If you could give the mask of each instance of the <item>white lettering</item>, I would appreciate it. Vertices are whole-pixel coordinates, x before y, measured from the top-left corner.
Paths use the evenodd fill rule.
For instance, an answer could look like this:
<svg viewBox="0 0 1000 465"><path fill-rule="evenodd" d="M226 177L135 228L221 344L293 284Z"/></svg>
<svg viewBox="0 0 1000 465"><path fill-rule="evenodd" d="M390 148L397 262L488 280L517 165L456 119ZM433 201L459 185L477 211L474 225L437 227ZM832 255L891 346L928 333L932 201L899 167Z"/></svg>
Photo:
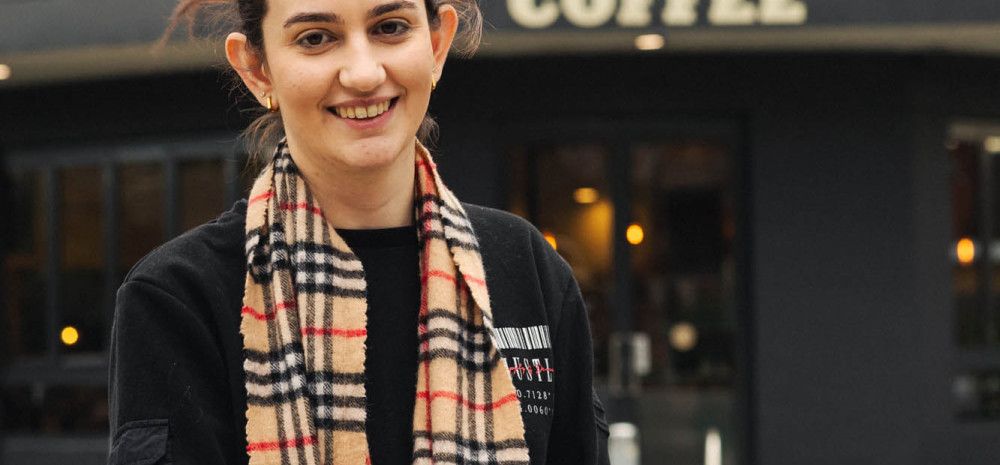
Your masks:
<svg viewBox="0 0 1000 465"><path fill-rule="evenodd" d="M741 25L751 25L756 22L758 13L756 5L745 0L714 0L709 8L708 15L709 22L716 25L732 26Z"/></svg>
<svg viewBox="0 0 1000 465"><path fill-rule="evenodd" d="M762 24L783 24L800 25L806 23L807 15L807 8L805 4L798 0L760 0L760 20Z"/></svg>
<svg viewBox="0 0 1000 465"><path fill-rule="evenodd" d="M699 0L667 0L661 15L661 21L668 26L691 26L695 25L698 19L697 6Z"/></svg>
<svg viewBox="0 0 1000 465"><path fill-rule="evenodd" d="M657 0L506 0L508 12L514 22L524 28L535 29L547 28L556 23L562 14L571 25L583 28L594 28L604 26L614 17L619 27L649 27L652 22L652 11ZM808 7L804 0L710 0L707 15L709 24L723 26L750 26L758 23L766 25L801 25L807 23ZM664 6L659 18L666 26L695 26L699 19L698 6L701 0L664 0ZM537 345L535 338L544 336L526 332L522 334L501 334L502 343L529 341L531 348ZM518 328L524 331L535 328Z"/></svg>
<svg viewBox="0 0 1000 465"><path fill-rule="evenodd" d="M615 12L616 0L560 0L563 13L568 21L578 27L591 28L601 26L610 20Z"/></svg>
<svg viewBox="0 0 1000 465"><path fill-rule="evenodd" d="M543 0L539 3L535 0L507 0L507 8L510 16L520 26L531 29L535 29L544 28L552 25L559 18L559 8L555 0Z"/></svg>
<svg viewBox="0 0 1000 465"><path fill-rule="evenodd" d="M650 11L652 7L653 0L622 0L618 13L616 18L618 25L625 27L639 27L648 26L652 20Z"/></svg>

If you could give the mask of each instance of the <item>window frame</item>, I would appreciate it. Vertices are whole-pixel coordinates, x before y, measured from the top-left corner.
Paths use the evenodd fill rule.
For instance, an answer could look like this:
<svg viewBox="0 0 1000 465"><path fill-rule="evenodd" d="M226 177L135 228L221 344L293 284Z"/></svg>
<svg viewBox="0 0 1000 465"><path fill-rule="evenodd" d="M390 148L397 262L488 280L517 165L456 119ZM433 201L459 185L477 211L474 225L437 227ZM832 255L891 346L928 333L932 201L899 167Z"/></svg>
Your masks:
<svg viewBox="0 0 1000 465"><path fill-rule="evenodd" d="M45 242L36 246L47 254L39 270L45 285L44 306L45 346L43 354L12 357L0 370L0 386L7 388L22 386L108 386L108 348L106 344L101 351L73 354L62 353L57 328L64 310L59 298L60 290L60 189L58 173L61 169L86 166L99 168L101 175L102 240L104 245L102 278L104 282L102 293L103 339L109 340L113 317L116 292L121 283L118 245L121 240L119 224L121 217L119 168L128 164L151 163L163 166L162 178L164 197L162 242L166 241L180 234L180 165L189 161L218 160L222 161L224 207L233 204L242 194L241 173L246 163L246 148L235 133L212 133L181 140L177 138L140 141L116 144L98 144L79 147L70 145L27 148L11 151L3 161L8 173L37 173L43 197L38 204L46 216L45 229L39 235ZM30 450L57 452L51 446L64 440L84 444L86 450L103 450L106 455L107 434L76 433L45 435L30 433L0 431L0 451L19 451L30 455Z"/></svg>

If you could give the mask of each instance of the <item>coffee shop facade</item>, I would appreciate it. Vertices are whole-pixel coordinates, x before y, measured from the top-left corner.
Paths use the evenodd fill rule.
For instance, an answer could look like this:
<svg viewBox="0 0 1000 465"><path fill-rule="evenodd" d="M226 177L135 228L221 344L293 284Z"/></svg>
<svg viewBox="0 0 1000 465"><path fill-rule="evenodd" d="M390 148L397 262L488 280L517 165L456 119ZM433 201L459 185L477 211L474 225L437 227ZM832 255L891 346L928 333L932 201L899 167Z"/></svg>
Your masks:
<svg viewBox="0 0 1000 465"><path fill-rule="evenodd" d="M1000 460L1000 281L995 276L998 259L1000 154L1000 4L993 0L839 0L510 0L482 2L488 29L476 58L452 58L430 104L442 130L434 151L446 182L465 200L511 211L532 221L573 268L587 304L594 338L598 389L613 427L615 463L728 465L801 463L992 464ZM103 463L108 450L106 361L115 290L132 264L156 245L217 215L245 193L250 178L238 134L247 121L220 63L218 41L190 40L179 34L164 51L149 51L173 5L167 0L100 0L97 6L69 0L0 3L0 126L8 200L0 308L5 314L2 340L0 463Z"/></svg>

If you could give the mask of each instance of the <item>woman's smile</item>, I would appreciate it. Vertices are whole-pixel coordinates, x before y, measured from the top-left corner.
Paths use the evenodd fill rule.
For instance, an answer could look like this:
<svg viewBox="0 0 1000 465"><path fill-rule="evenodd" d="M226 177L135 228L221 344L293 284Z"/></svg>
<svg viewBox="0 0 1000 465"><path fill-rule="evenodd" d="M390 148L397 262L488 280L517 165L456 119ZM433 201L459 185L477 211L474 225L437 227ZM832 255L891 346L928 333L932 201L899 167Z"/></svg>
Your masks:
<svg viewBox="0 0 1000 465"><path fill-rule="evenodd" d="M337 119L337 124L344 124L355 130L370 131L384 128L392 117L394 108L399 98L354 100L330 107L326 110Z"/></svg>
<svg viewBox="0 0 1000 465"><path fill-rule="evenodd" d="M342 118L355 119L369 119L374 118L390 110L398 98L386 98L382 99L374 99L358 100L342 103L328 108L329 111Z"/></svg>

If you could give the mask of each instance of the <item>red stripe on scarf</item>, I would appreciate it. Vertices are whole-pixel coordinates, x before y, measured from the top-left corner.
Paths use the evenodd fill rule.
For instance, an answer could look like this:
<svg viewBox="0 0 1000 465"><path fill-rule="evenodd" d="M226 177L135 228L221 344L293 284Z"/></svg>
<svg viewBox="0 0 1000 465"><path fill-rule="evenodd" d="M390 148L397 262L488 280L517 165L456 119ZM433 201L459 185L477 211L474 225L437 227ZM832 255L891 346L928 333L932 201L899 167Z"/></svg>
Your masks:
<svg viewBox="0 0 1000 465"><path fill-rule="evenodd" d="M472 402L466 399L457 393L449 391L435 391L429 394L426 390L417 393L417 399L429 399L432 401L437 398L448 398L462 403L469 408L479 411L492 410L502 406L517 399L516 394L512 393L494 402L481 404Z"/></svg>
<svg viewBox="0 0 1000 465"><path fill-rule="evenodd" d="M320 208L311 204L307 202L301 202L294 204L288 203L284 203L280 205L281 209L289 211L296 210L306 210L310 211L315 214L322 216L322 212Z"/></svg>
<svg viewBox="0 0 1000 465"><path fill-rule="evenodd" d="M427 188L423 189L423 193L434 193L432 194L438 197L441 197L441 193L436 191L436 184L434 176L432 171L428 169L428 165L424 163L421 170L424 177ZM422 159L417 159L420 161L425 161Z"/></svg>
<svg viewBox="0 0 1000 465"><path fill-rule="evenodd" d="M367 329L351 329L333 328L311 327L305 327L300 330L302 335L330 335L349 338L367 336Z"/></svg>
<svg viewBox="0 0 1000 465"><path fill-rule="evenodd" d="M276 317L276 313L265 313L259 312L248 306L243 306L240 314L248 314L259 320L264 321L272 320ZM280 302L276 307L276 310L284 310L296 307L296 303L293 301Z"/></svg>
<svg viewBox="0 0 1000 465"><path fill-rule="evenodd" d="M422 279L422 283L425 284L430 277L437 277L446 279L454 283L456 280L455 276L439 270L432 270L428 271ZM480 286L485 286L485 280L467 275L463 275L464 280Z"/></svg>
<svg viewBox="0 0 1000 465"><path fill-rule="evenodd" d="M251 205L259 201L270 199L273 195L273 191L269 190L256 196L252 197L248 200L248 205Z"/></svg>
<svg viewBox="0 0 1000 465"><path fill-rule="evenodd" d="M418 166L425 167L436 168L436 164L434 163L430 163L429 165L425 159L418 157L417 156L416 163Z"/></svg>
<svg viewBox="0 0 1000 465"><path fill-rule="evenodd" d="M281 442L276 441L251 443L247 445L246 452L258 451L262 451L282 449L292 448L301 446L314 444L316 440L315 436L310 436L308 437L292 439L287 441Z"/></svg>

